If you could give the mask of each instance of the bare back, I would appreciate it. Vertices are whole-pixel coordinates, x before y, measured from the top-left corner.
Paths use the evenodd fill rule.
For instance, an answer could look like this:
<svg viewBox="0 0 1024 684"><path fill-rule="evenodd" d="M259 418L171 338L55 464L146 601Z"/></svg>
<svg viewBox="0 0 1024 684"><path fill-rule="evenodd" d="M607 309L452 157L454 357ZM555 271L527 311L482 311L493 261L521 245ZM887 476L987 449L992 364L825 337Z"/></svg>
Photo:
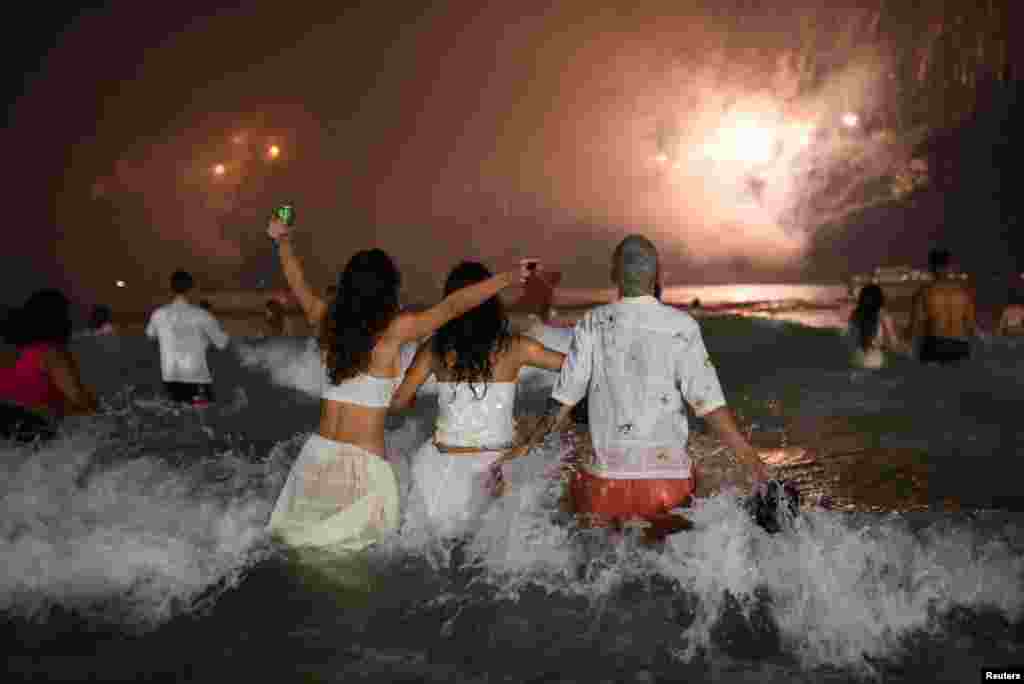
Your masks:
<svg viewBox="0 0 1024 684"><path fill-rule="evenodd" d="M321 411L319 432L324 438L355 445L382 456L386 455L384 438L387 409L370 407L343 402L324 399L321 403ZM400 338L390 333L403 313L398 315L379 337L372 351L366 374L380 378L398 378L401 374L401 362L400 353L402 342Z"/></svg>
<svg viewBox="0 0 1024 684"><path fill-rule="evenodd" d="M973 335L975 326L975 308L972 294L962 283L951 280L940 280L925 288L919 297L917 314L922 322L923 334L936 337L953 338L965 338Z"/></svg>

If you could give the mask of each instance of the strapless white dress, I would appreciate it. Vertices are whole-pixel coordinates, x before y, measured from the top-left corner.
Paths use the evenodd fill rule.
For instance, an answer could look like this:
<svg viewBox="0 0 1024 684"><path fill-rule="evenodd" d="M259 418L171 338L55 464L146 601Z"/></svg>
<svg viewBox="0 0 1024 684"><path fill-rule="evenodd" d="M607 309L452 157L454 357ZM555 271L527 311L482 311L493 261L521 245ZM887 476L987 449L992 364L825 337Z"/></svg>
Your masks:
<svg viewBox="0 0 1024 684"><path fill-rule="evenodd" d="M438 415L434 439L424 444L413 457L411 471L412 483L406 527L427 529L441 537L458 537L473 533L481 516L494 500L490 484L490 466L514 443L515 433L513 416L517 384L513 382L470 385L438 382ZM445 453L438 450L434 441L443 445L481 449L476 453Z"/></svg>

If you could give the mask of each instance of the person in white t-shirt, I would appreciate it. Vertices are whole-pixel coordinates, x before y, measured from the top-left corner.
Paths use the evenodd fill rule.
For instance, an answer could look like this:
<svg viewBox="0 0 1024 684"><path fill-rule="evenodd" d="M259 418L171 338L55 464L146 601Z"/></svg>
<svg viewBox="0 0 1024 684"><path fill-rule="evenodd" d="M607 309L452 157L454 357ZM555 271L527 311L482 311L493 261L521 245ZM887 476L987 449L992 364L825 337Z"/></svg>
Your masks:
<svg viewBox="0 0 1024 684"><path fill-rule="evenodd" d="M550 410L525 444L506 453L498 463L523 456L548 433L558 429L567 420L573 407L586 397L594 455L570 483L570 495L576 511L599 525L636 518L653 520L689 503L696 490L696 478L687 452L688 426L683 401L691 405L697 416L702 417L749 470L753 482L767 480L767 471L756 451L741 433L727 404L714 367L704 345L699 325L689 314L659 302L655 296L659 273L658 254L653 244L641 235L631 235L622 241L613 255L612 277L619 290L619 301L590 310L576 326L572 342L551 396Z"/></svg>
<svg viewBox="0 0 1024 684"><path fill-rule="evenodd" d="M213 400L212 377L206 361L206 350L211 343L223 351L230 339L217 320L205 309L194 305L188 300L187 293L193 289L194 280L188 272L179 269L171 276L171 288L175 295L172 302L155 310L151 316L146 328L146 336L159 340L162 377L166 391L172 400L185 403L204 404Z"/></svg>

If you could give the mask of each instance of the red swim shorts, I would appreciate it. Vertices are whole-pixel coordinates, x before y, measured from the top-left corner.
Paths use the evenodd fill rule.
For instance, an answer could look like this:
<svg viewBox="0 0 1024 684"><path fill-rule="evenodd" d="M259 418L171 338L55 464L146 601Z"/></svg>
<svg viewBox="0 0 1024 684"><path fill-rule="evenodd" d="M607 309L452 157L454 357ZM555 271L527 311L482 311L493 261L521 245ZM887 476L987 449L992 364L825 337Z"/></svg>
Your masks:
<svg viewBox="0 0 1024 684"><path fill-rule="evenodd" d="M580 469L569 483L569 494L575 513L592 516L592 524L599 524L636 518L652 520L665 516L671 509L687 505L696 488L696 472L691 469L691 477L686 479L611 479L594 476Z"/></svg>

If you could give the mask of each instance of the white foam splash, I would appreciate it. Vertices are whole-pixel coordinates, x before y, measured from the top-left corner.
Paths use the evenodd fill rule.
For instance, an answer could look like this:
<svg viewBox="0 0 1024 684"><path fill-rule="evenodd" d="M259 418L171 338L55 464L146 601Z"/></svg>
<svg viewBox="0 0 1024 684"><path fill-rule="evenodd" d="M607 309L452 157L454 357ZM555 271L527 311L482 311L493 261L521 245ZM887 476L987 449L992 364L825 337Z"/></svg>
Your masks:
<svg viewBox="0 0 1024 684"><path fill-rule="evenodd" d="M195 609L194 602L209 588L219 584L225 589L238 581L243 571L261 557L258 543L270 507L265 488L248 486L265 479L264 472L242 467L242 461L227 453L220 458L220 468L232 475L217 483L203 480L203 469L175 472L161 459L142 457L94 470L89 467L102 440L82 429L41 448L7 447L0 449L3 473L0 494L5 513L0 524L0 611L41 620L57 604L106 619L139 625L158 624L180 611Z"/></svg>
<svg viewBox="0 0 1024 684"><path fill-rule="evenodd" d="M869 658L892 656L901 650L901 639L915 631L935 629L935 616L957 606L997 609L1011 619L1020 619L1024 607L1024 593L1021 589L1024 561L1020 551L997 539L981 543L970 529L960 529L951 535L935 526L916 536L896 514L866 527L854 528L847 518L819 511L806 512L792 533L769 536L753 524L724 497L701 502L692 516L701 533L676 535L672 542L672 552L658 559L659 570L699 597L698 619L687 631L690 646L683 655L690 659L700 648L711 648L711 631L723 611L726 592L741 599L745 611L751 611L755 589L767 590L771 597L771 611L786 647L810 667L828 664L865 668Z"/></svg>
<svg viewBox="0 0 1024 684"><path fill-rule="evenodd" d="M715 648L713 633L729 609L727 593L748 613L753 612L759 590L771 598L768 608L787 649L808 665L825 664L865 667L869 658L896 654L907 634L936 628L935 615L956 606L993 609L1017 621L1024 611L1024 561L1019 528L992 535L965 523L912 532L901 517L877 518L872 525L856 525L842 515L811 511L793 533L770 537L752 524L729 493L701 502L691 514L697 530L676 535L661 556L620 543L610 557L594 565L589 581L576 580L582 556L557 505L562 485L552 471L567 447L553 436L539 450L507 467L508 492L484 517L466 552L484 571L480 579L508 599L529 585L556 593L589 597L596 607L629 578L656 573L671 580L694 599L696 618L686 629L654 620L652 629L667 642L678 636L682 658ZM39 449L6 446L0 449L0 495L5 513L0 522L0 611L44 619L50 606L63 605L127 623L157 624L182 611L194 610L201 597L238 581L244 571L270 552L261 543L269 510L308 431L283 440L261 458L247 459L230 449L191 463L173 458L189 413L159 402L148 407L130 397L100 418L69 423L66 438ZM407 502L409 460L432 429L432 402L424 401L414 412L389 427L386 442ZM276 340L248 360L268 370L283 386L301 388L310 374L309 346ZM435 539L411 534L390 539L381 552L398 551L450 563ZM546 395L555 374L539 371L524 375L519 397L531 413ZM901 380L883 375L865 386L863 399L890 394ZM795 374L787 382L850 384L845 375L822 373ZM280 405L254 406L238 404L238 408L267 423L279 414ZM780 367L787 368L789 354L807 355L807 348L796 341L793 347L780 346ZM978 389L986 382L954 371L942 376ZM103 429L104 420L118 424L120 432L111 438ZM757 331L741 344L764 342Z"/></svg>

